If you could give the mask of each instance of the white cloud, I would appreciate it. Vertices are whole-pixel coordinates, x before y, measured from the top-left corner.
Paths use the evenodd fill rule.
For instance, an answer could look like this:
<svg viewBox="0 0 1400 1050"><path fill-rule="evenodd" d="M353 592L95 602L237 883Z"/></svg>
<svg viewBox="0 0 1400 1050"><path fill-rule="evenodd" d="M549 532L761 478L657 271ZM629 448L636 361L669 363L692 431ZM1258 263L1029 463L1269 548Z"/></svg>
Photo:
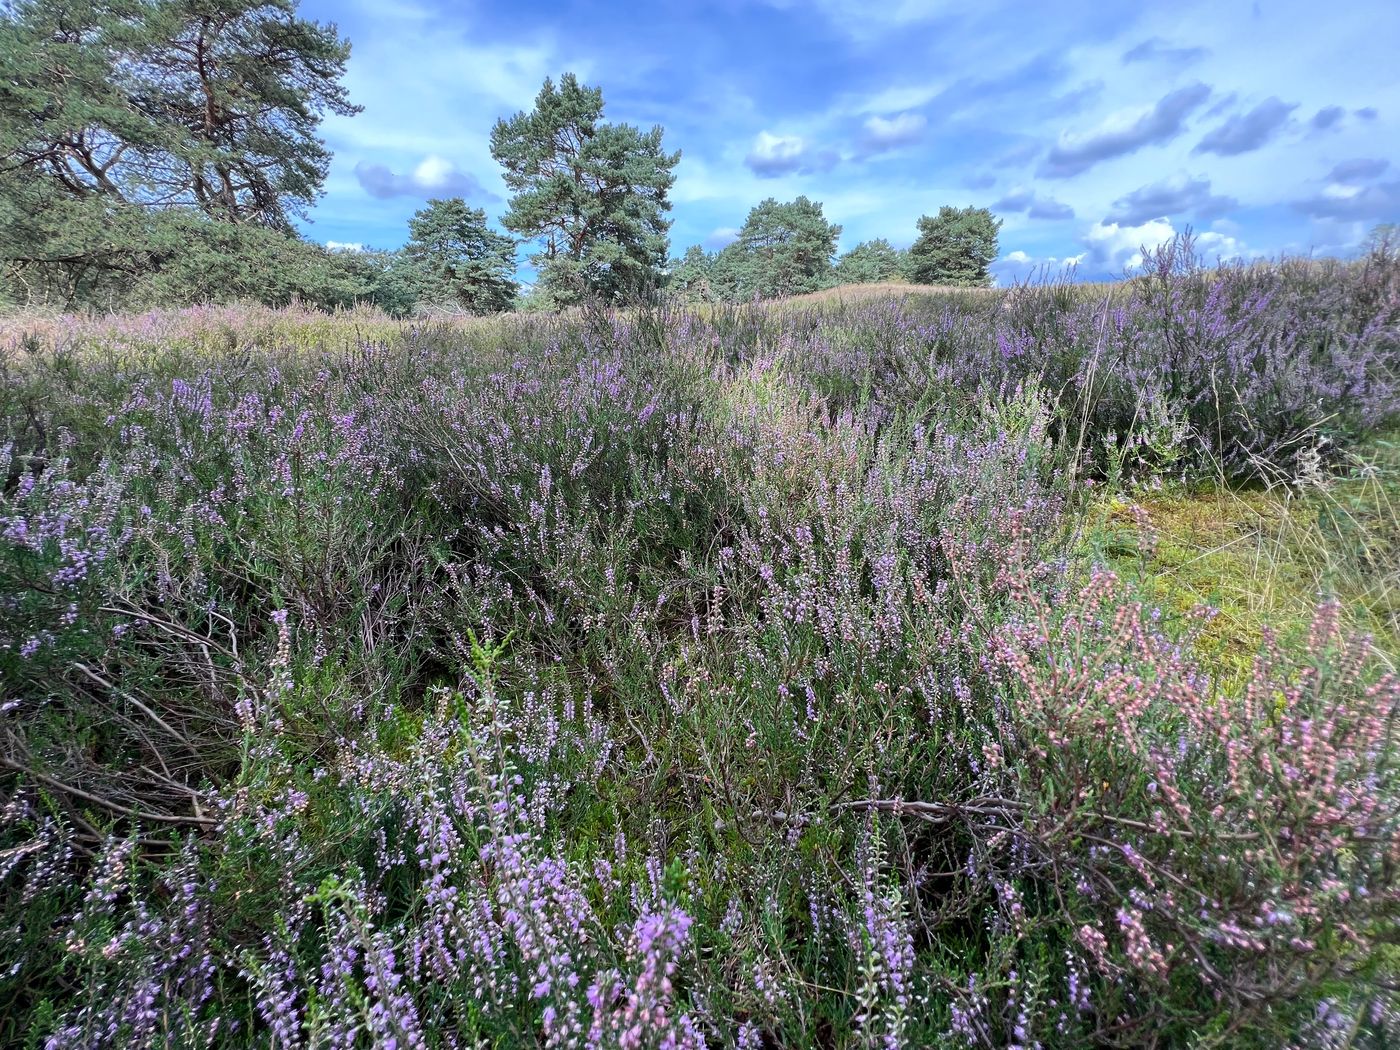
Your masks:
<svg viewBox="0 0 1400 1050"><path fill-rule="evenodd" d="M430 154L417 164L410 174L399 175L383 164L362 162L355 166L354 173L362 188L374 197L382 199L400 196L427 198L459 196L463 198L497 200L497 196L485 190L474 176L459 169L455 163L435 154Z"/></svg>
<svg viewBox="0 0 1400 1050"><path fill-rule="evenodd" d="M913 143L922 137L928 122L926 117L921 114L906 112L890 117L873 115L865 121L862 143L869 152L875 152Z"/></svg>
<svg viewBox="0 0 1400 1050"><path fill-rule="evenodd" d="M799 172L825 171L830 169L838 158L834 151L821 149L805 138L795 135L776 135L765 130L759 132L744 162L757 176L766 178Z"/></svg>
<svg viewBox="0 0 1400 1050"><path fill-rule="evenodd" d="M1044 278L1057 276L1074 271L1085 257L1087 252L1065 257L1049 256L1035 256L1023 250L1017 249L1007 253L993 263L990 268L998 286L1006 286L1018 283L1035 282Z"/></svg>
<svg viewBox="0 0 1400 1050"><path fill-rule="evenodd" d="M1143 250L1150 251L1172 239L1177 232L1170 222L1156 219L1139 225L1129 226L1112 223L1097 222L1086 231L1082 239L1088 260L1096 270L1105 270L1115 273L1139 269L1144 261Z"/></svg>
<svg viewBox="0 0 1400 1050"><path fill-rule="evenodd" d="M343 242L335 240L327 240L324 245L329 251L336 252L340 252L357 253L365 250L364 244L360 242Z"/></svg>
<svg viewBox="0 0 1400 1050"><path fill-rule="evenodd" d="M1332 183L1323 188L1322 195L1330 200L1345 201L1352 199L1362 192L1363 187L1355 185Z"/></svg>
<svg viewBox="0 0 1400 1050"><path fill-rule="evenodd" d="M786 165L799 161L807 148L805 140L798 136L781 136L762 131L757 135L749 156L765 164Z"/></svg>
<svg viewBox="0 0 1400 1050"><path fill-rule="evenodd" d="M429 155L414 170L413 178L418 184L427 188L439 188L447 186L457 172L454 164L437 155Z"/></svg>
<svg viewBox="0 0 1400 1050"><path fill-rule="evenodd" d="M739 229L732 227L720 227L713 230L705 239L705 246L712 250L719 250L734 242L739 236Z"/></svg>
<svg viewBox="0 0 1400 1050"><path fill-rule="evenodd" d="M1232 261L1256 256L1260 254L1247 248L1238 238L1225 233L1213 231L1205 231L1196 235L1196 251L1207 263Z"/></svg>
<svg viewBox="0 0 1400 1050"><path fill-rule="evenodd" d="M1180 231L1166 219L1156 219L1136 225L1122 225L1114 223L1097 222L1087 230L1082 239L1087 251L1084 256L1095 273L1104 272L1115 275L1140 269L1144 262L1144 250L1148 253L1176 237ZM1250 248L1234 234L1235 225L1227 220L1214 224L1214 228L1194 233L1194 247L1197 257L1206 264L1258 257L1261 253Z"/></svg>

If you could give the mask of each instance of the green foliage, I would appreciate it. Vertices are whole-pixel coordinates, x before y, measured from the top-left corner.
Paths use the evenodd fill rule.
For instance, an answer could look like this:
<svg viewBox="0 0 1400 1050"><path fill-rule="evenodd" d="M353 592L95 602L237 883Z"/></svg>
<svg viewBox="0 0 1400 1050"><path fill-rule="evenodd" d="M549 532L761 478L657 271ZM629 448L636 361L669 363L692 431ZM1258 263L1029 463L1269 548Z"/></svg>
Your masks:
<svg viewBox="0 0 1400 1050"><path fill-rule="evenodd" d="M991 281L989 266L998 253L998 232L1002 224L988 209L969 206L961 209L943 205L936 216L922 216L918 221L919 236L909 251L909 278L916 283L964 286L987 286Z"/></svg>
<svg viewBox="0 0 1400 1050"><path fill-rule="evenodd" d="M721 297L731 301L740 301L755 298L776 298L815 291L829 285L832 275L832 259L842 227L826 222L821 204L799 195L794 201L782 203L773 198L766 199L751 210L736 241L719 253L712 270L712 280Z"/></svg>
<svg viewBox="0 0 1400 1050"><path fill-rule="evenodd" d="M320 194L331 154L315 133L324 113L354 114L340 81L350 49L333 28L298 18L293 0L76 0L59 4L20 0L0 20L0 253L7 299L23 303L55 303L66 308L223 301L246 296L274 305L300 298L329 306L351 302L368 292L351 272L296 236L289 217L304 213Z"/></svg>
<svg viewBox="0 0 1400 1050"><path fill-rule="evenodd" d="M418 288L415 269L408 263L403 250L388 251L373 249L332 249L329 253L334 266L358 289L354 302L375 306L393 317L405 317L413 312L418 302Z"/></svg>
<svg viewBox="0 0 1400 1050"><path fill-rule="evenodd" d="M518 290L513 277L516 263L514 240L489 229L484 210L469 208L461 198L429 200L427 207L416 212L409 224L410 238L396 269L416 303L428 305L450 305L479 315L511 310Z"/></svg>
<svg viewBox="0 0 1400 1050"><path fill-rule="evenodd" d="M375 257L359 259L352 253L333 252L278 229L214 220L189 207L151 210L96 198L78 199L0 196L0 243L4 258L0 284L0 301L109 309L174 306L254 300L274 307L300 301L327 309L374 301L397 313L394 297L385 295L386 273ZM35 199L34 210L25 211L23 200Z"/></svg>
<svg viewBox="0 0 1400 1050"><path fill-rule="evenodd" d="M277 307L297 300L328 309L374 299L375 285L349 253L333 253L319 245L267 228L212 220L189 208L152 213L141 245L145 258L129 297L130 306L185 305L253 300Z"/></svg>
<svg viewBox="0 0 1400 1050"><path fill-rule="evenodd" d="M49 304L70 308L83 304L108 305L123 298L134 280L147 267L146 234L149 216L142 211L117 205L100 197L75 198L56 195L41 183L12 174L0 178L0 300L20 305Z"/></svg>
<svg viewBox="0 0 1400 1050"><path fill-rule="evenodd" d="M840 284L863 283L875 283L898 280L903 276L907 264L906 253L894 248L887 240L881 238L861 243L838 259L835 271L835 278Z"/></svg>
<svg viewBox="0 0 1400 1050"><path fill-rule="evenodd" d="M355 113L340 82L350 50L333 27L298 18L293 0L83 0L61 3L21 0L1 22L0 154L6 158L4 173L42 181L54 195L163 206L181 202L228 220L290 229L288 217L315 202L325 178L331 154L315 133L324 112Z"/></svg>
<svg viewBox="0 0 1400 1050"><path fill-rule="evenodd" d="M715 297L711 279L715 260L701 245L691 245L681 259L672 261L669 267L668 287L687 300L698 302L712 302Z"/></svg>
<svg viewBox="0 0 1400 1050"><path fill-rule="evenodd" d="M644 133L632 125L602 123L603 105L602 90L581 84L572 73L565 73L557 87L547 78L532 111L498 121L491 134L491 154L503 167L506 184L514 193L502 224L525 238L542 239L543 249L531 258L541 269L541 282L557 302L566 303L593 296L614 300L636 289L656 286L668 247L670 192L680 154L664 152L660 125Z"/></svg>

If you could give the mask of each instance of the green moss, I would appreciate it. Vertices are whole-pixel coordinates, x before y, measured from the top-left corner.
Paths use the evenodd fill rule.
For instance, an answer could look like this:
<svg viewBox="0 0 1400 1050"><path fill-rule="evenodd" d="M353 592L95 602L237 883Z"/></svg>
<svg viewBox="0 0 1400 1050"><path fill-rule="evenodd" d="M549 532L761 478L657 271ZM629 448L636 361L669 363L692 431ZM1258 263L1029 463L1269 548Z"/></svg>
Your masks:
<svg viewBox="0 0 1400 1050"><path fill-rule="evenodd" d="M1400 487L1400 458L1393 443L1377 442L1360 454L1337 479L1307 488L1239 489L1216 483L1103 496L1090 511L1084 542L1089 554L1142 589L1145 597L1181 628L1200 606L1217 611L1199 630L1198 650L1210 670L1228 679L1247 673L1266 629L1285 634L1306 627L1319 600L1334 597L1343 604L1344 623L1369 635L1384 658L1400 653Z"/></svg>
<svg viewBox="0 0 1400 1050"><path fill-rule="evenodd" d="M1245 670L1258 647L1265 623L1276 623L1280 594L1271 601L1263 600L1250 531L1248 504L1218 492L1184 492L1146 496L1133 503L1119 497L1109 500L1097 510L1100 519L1091 534L1098 545L1097 555L1103 562L1142 588L1147 599L1161 608L1165 616L1183 626L1194 611L1205 606L1219 611L1199 629L1198 650L1216 672L1230 674Z"/></svg>

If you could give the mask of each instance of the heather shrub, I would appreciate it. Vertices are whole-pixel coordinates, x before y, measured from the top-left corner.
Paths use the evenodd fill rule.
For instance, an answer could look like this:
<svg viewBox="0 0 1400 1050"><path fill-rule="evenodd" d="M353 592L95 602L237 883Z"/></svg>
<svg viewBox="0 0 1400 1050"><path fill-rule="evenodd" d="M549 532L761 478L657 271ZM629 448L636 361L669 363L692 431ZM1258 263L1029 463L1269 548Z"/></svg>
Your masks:
<svg viewBox="0 0 1400 1050"><path fill-rule="evenodd" d="M1013 289L1001 297L942 295L817 307L807 316L785 321L795 369L828 395L848 403L893 406L943 401L973 391L1006 391L1032 379L1053 396L1067 440L1097 458L1100 470L1137 441L1140 430L1165 411L1188 428L1195 455L1185 467L1242 477L1289 477L1318 452L1326 458L1395 419L1394 365L1400 333L1396 260L1380 251L1355 264L1292 262L1203 268L1187 237L1162 246L1148 261L1144 275L1123 286L1082 291L1057 283Z"/></svg>
<svg viewBox="0 0 1400 1050"><path fill-rule="evenodd" d="M992 646L999 703L985 742L978 815L977 855L988 876L1016 887L1014 899L997 902L998 919L1029 932L1050 914L1064 957L1033 977L1034 949L1018 948L1004 965L1019 966L1025 980L1059 982L1053 997L1033 1006L1062 1032L1089 1020L1094 1038L1136 1043L1148 1032L1174 1042L1205 1032L1237 1041L1268 1041L1294 1028L1314 1007L1300 992L1334 982L1342 988L1375 962L1395 919L1394 873L1400 812L1389 790L1400 709L1400 684L1369 666L1366 640L1343 635L1336 604L1322 604L1307 636L1288 647L1270 636L1246 682L1228 687L1207 677L1193 661L1188 639L1170 638L1110 574L1095 573L1083 585L1028 602L1023 612L997 630ZM1028 995L1012 981L999 996Z"/></svg>
<svg viewBox="0 0 1400 1050"><path fill-rule="evenodd" d="M366 314L331 319L238 309L17 326L4 377L0 505L0 1039L35 1046L1046 1046L1324 1043L1340 1031L1390 1038L1396 823L1393 654L1348 637L1349 610L1324 603L1310 634L1270 636L1248 673L1213 676L1191 629L1094 564L1084 513L1100 488L1225 461L1233 472L1283 471L1326 427L1339 448L1389 419L1390 275L1383 264L1202 272L1173 255L1148 280L1108 293L1063 288L681 313L665 305L353 333ZM1213 368L1240 388L1234 401L1198 397Z"/></svg>

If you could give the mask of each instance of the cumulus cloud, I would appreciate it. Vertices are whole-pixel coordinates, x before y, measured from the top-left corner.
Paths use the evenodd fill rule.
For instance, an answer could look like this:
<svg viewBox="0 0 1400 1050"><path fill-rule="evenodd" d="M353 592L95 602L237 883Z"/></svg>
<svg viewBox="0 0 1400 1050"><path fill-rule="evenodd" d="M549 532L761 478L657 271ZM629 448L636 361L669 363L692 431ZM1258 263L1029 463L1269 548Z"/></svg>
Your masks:
<svg viewBox="0 0 1400 1050"><path fill-rule="evenodd" d="M382 164L359 162L354 169L356 177L362 187L373 196L380 199L402 196L426 198L455 196L492 200L499 199L484 189L471 174L461 171L454 163L434 154L426 156L410 173L399 174Z"/></svg>
<svg viewBox="0 0 1400 1050"><path fill-rule="evenodd" d="M835 164L837 157L833 151L819 149L807 140L799 136L782 136L763 131L758 134L744 162L759 177L769 178L799 172L803 173L828 170Z"/></svg>
<svg viewBox="0 0 1400 1050"><path fill-rule="evenodd" d="M1233 116L1211 131L1198 143L1193 153L1214 153L1224 156L1237 155L1255 150L1265 145L1288 120L1290 115L1297 105L1284 103L1278 97L1270 97L1246 113Z"/></svg>
<svg viewBox="0 0 1400 1050"><path fill-rule="evenodd" d="M915 142L922 137L927 125L927 118L921 114L907 112L888 117L874 115L865 120L861 142L862 148L869 153L879 152Z"/></svg>
<svg viewBox="0 0 1400 1050"><path fill-rule="evenodd" d="M1082 241L1086 250L1084 258L1094 270L1118 273L1139 269L1144 261L1144 251L1151 251L1175 236L1176 231L1172 224L1162 219L1156 219L1142 224L1096 223L1086 231Z"/></svg>
<svg viewBox="0 0 1400 1050"><path fill-rule="evenodd" d="M1193 63L1205 57L1209 52L1205 47L1173 47L1160 38L1154 37L1143 41L1123 54L1122 61L1128 63L1156 61L1180 67Z"/></svg>
<svg viewBox="0 0 1400 1050"><path fill-rule="evenodd" d="M1211 90L1206 84L1196 83L1169 93L1149 109L1130 119L1116 118L1087 133L1076 136L1063 135L1040 166L1040 174L1049 177L1061 178L1080 174L1102 161L1128 154L1148 145L1166 142L1180 134L1184 127L1185 119L1209 97Z"/></svg>
<svg viewBox="0 0 1400 1050"><path fill-rule="evenodd" d="M1030 219L1059 220L1074 218L1074 211L1070 206L1048 197L1042 197L1027 188L1017 188L1004 196L992 205L993 210L1026 214Z"/></svg>
<svg viewBox="0 0 1400 1050"><path fill-rule="evenodd" d="M364 244L360 242L344 242L333 240L327 240L324 245L329 251L336 252L340 252L357 253L365 250Z"/></svg>
<svg viewBox="0 0 1400 1050"><path fill-rule="evenodd" d="M1082 242L1086 250L1081 265L1092 276L1129 273L1141 269L1147 254L1174 238L1178 232L1171 222L1158 218L1141 224L1097 223L1085 232ZM1230 232L1233 224L1219 223L1220 228L1198 233L1194 237L1195 250L1203 259L1213 262L1224 262L1258 255Z"/></svg>
<svg viewBox="0 0 1400 1050"><path fill-rule="evenodd" d="M1346 114L1342 106L1331 105L1319 109L1309 121L1310 127L1317 131L1329 130L1337 125Z"/></svg>
<svg viewBox="0 0 1400 1050"><path fill-rule="evenodd" d="M704 243L705 247L711 250L720 250L732 243L737 239L740 231L736 228L728 227L720 227L712 231L705 239Z"/></svg>
<svg viewBox="0 0 1400 1050"><path fill-rule="evenodd" d="M1381 175L1389 168L1389 161L1379 158L1356 158L1336 164L1328 176L1329 181L1344 184L1363 182Z"/></svg>
<svg viewBox="0 0 1400 1050"><path fill-rule="evenodd" d="M1319 194L1294 203L1297 209L1315 218L1373 222L1380 221L1393 221L1400 213L1400 180L1363 186L1332 183Z"/></svg>
<svg viewBox="0 0 1400 1050"><path fill-rule="evenodd" d="M1204 177L1190 178L1179 176L1141 187L1116 200L1105 222L1127 226L1137 226L1150 220L1188 214L1205 219L1217 217L1238 206L1238 201L1225 195L1212 195L1210 179Z"/></svg>
<svg viewBox="0 0 1400 1050"><path fill-rule="evenodd" d="M989 268L993 274L997 285L1004 286L1024 282L1034 282L1045 277L1068 271L1073 272L1085 257L1086 253L1063 257L1051 256L1036 257L1022 250L1014 250L993 262Z"/></svg>
<svg viewBox="0 0 1400 1050"><path fill-rule="evenodd" d="M1195 235L1195 249L1198 255L1208 261L1225 262L1248 257L1257 257L1261 253L1249 249L1237 238L1229 233L1218 231L1206 231Z"/></svg>

